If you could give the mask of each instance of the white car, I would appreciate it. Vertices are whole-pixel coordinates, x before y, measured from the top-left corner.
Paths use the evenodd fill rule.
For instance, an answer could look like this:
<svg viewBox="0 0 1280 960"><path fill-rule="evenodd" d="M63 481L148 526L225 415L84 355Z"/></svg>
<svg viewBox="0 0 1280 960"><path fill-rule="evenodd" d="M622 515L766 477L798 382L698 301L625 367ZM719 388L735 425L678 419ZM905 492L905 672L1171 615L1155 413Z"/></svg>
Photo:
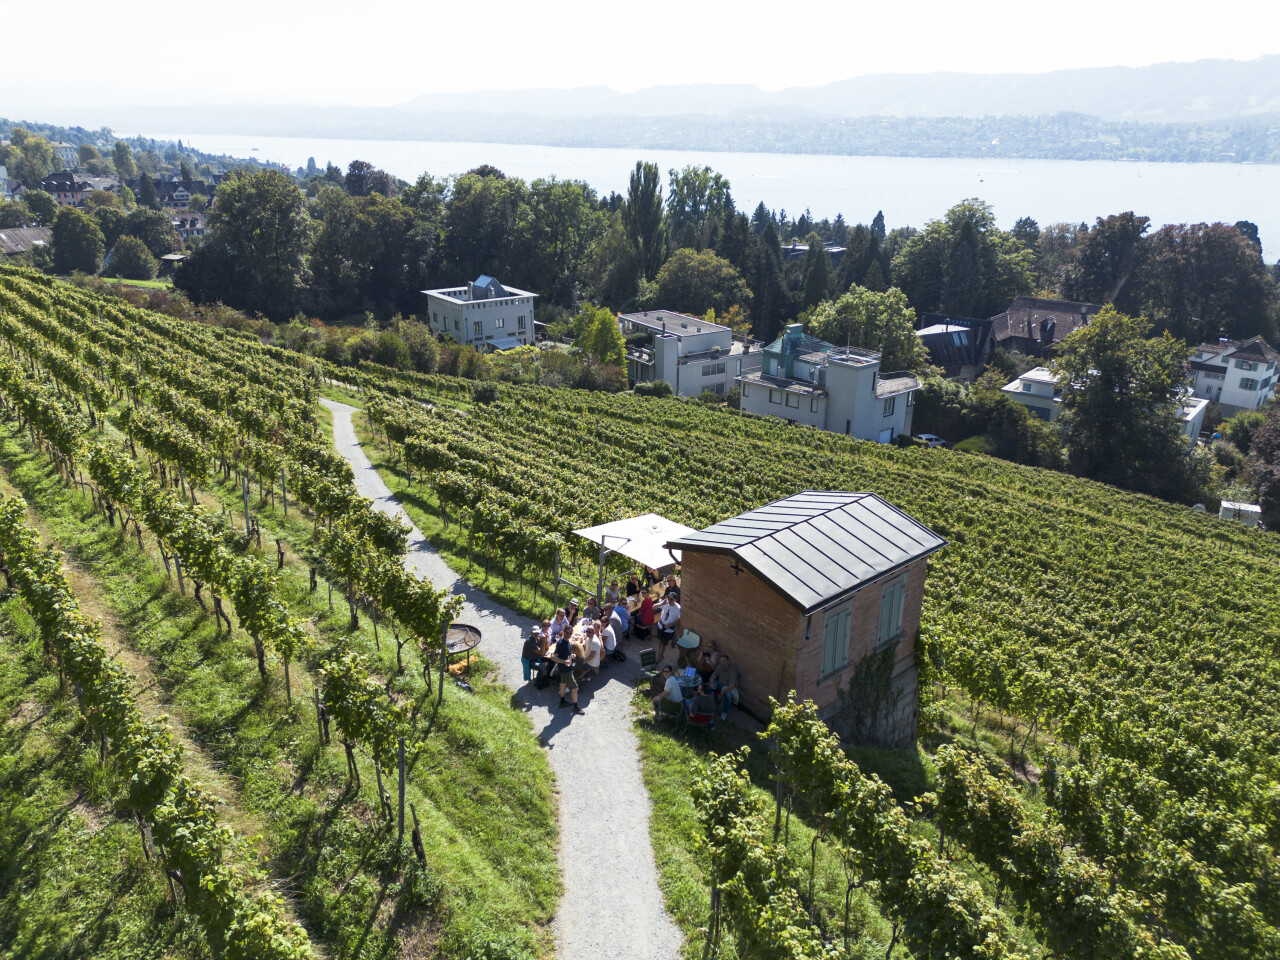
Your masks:
<svg viewBox="0 0 1280 960"><path fill-rule="evenodd" d="M915 435L915 439L924 442L926 446L930 448L945 447L947 442L935 435L927 433L923 433Z"/></svg>

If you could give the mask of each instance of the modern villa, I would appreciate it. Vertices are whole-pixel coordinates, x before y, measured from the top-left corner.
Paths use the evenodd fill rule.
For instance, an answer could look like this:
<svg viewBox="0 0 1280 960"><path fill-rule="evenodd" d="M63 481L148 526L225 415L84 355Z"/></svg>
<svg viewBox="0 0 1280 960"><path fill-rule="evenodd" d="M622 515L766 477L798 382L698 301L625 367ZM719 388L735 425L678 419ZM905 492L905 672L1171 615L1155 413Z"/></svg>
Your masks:
<svg viewBox="0 0 1280 960"><path fill-rule="evenodd" d="M427 297L430 328L439 335L449 337L461 344L470 344L484 352L510 349L535 342L533 321L535 293L504 285L492 277L482 274L477 280L464 286L421 291Z"/></svg>
<svg viewBox="0 0 1280 960"><path fill-rule="evenodd" d="M633 383L667 381L676 396L696 397L706 390L721 397L733 386L736 378L744 373L759 369L762 361L761 343L755 341L735 339L729 327L673 311L657 310L618 315L619 323L627 343L627 373Z"/></svg>

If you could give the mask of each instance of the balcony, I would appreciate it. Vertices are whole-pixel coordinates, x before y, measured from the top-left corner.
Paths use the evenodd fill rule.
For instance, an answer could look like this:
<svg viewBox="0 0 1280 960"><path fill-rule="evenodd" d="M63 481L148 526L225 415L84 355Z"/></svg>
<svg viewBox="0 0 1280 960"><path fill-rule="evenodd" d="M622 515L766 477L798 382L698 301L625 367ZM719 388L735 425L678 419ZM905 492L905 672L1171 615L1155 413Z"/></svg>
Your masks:
<svg viewBox="0 0 1280 960"><path fill-rule="evenodd" d="M827 395L827 390L820 385L808 382L770 375L755 371L735 378L739 384L747 383L753 386L757 385L772 389L778 389L810 397L823 397Z"/></svg>
<svg viewBox="0 0 1280 960"><path fill-rule="evenodd" d="M897 371L887 374L883 374L878 378L876 386L876 397L882 398L918 390L920 386L919 381L914 374L907 371Z"/></svg>

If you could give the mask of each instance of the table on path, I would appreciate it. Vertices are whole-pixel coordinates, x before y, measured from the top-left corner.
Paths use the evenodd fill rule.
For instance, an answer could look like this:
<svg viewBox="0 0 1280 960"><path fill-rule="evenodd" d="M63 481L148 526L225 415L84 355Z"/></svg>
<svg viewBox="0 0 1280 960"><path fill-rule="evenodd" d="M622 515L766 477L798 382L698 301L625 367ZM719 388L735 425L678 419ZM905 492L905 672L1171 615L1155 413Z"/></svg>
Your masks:
<svg viewBox="0 0 1280 960"><path fill-rule="evenodd" d="M587 714L579 717L557 707L557 689L539 690L523 680L519 655L533 621L496 603L454 573L414 526L410 533L406 567L439 587L461 594L467 602L460 619L482 631L488 658L497 665L500 680L513 690L547 751L560 796L560 867L565 890L555 926L558 960L675 960L682 938L664 907L649 839L650 800L641 778L637 740L632 725L633 681L639 677L638 655L616 664L583 687L580 700ZM352 464L358 493L373 500L375 508L411 523L356 441L351 419L354 407L325 399L320 401L333 412L335 446Z"/></svg>

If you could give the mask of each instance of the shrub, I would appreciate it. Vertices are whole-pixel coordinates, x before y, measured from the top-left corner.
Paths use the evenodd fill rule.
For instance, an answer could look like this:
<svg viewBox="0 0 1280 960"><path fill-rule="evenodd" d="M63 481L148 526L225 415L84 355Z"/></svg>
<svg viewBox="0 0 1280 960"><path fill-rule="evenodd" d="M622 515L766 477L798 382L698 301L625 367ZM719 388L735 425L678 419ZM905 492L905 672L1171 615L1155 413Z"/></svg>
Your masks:
<svg viewBox="0 0 1280 960"><path fill-rule="evenodd" d="M113 249L109 272L112 276L136 280L152 280L157 274L157 262L141 239L126 234L118 239Z"/></svg>
<svg viewBox="0 0 1280 960"><path fill-rule="evenodd" d="M673 391L671 386L666 380L656 380L647 382L637 383L634 388L634 393L639 396L656 397L668 397L672 395Z"/></svg>

